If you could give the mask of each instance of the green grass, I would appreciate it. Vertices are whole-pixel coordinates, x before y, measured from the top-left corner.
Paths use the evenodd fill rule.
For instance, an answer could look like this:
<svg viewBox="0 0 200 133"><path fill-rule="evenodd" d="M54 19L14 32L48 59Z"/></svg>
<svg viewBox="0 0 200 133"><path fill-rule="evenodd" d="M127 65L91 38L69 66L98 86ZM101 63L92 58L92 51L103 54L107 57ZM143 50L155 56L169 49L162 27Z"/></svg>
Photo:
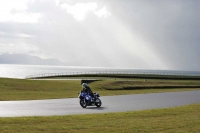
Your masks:
<svg viewBox="0 0 200 133"><path fill-rule="evenodd" d="M137 89L154 88L186 88L195 87L196 88L200 87L200 80L166 80L150 79L143 81L145 80L138 79L134 79L132 80L110 80L98 81L94 83L94 87L96 85L99 89L114 90L133 90Z"/></svg>
<svg viewBox="0 0 200 133"><path fill-rule="evenodd" d="M99 114L77 115L62 116L40 117L28 117L6 118L0 118L0 133L14 133L18 132L27 133L71 133L81 133L85 132L90 133L94 132L96 133L100 132L105 133L111 132L116 133L116 132L131 133L196 133L200 132L200 104L191 105L185 106L166 109L157 109L142 111L136 111L120 113L109 113Z"/></svg>
<svg viewBox="0 0 200 133"><path fill-rule="evenodd" d="M0 78L0 100L27 100L44 99L67 98L77 97L77 93L81 90L81 84L80 80L48 80L50 81L44 80L34 80L16 79ZM200 89L200 80L175 80L149 79L145 81L142 79L132 78L128 79L120 78L110 78L103 80L94 82L89 84L93 91L98 93L102 96L129 94L154 93L157 92L167 92L176 91L191 90L195 90Z"/></svg>
<svg viewBox="0 0 200 133"><path fill-rule="evenodd" d="M77 92L79 92L81 86L80 85L80 81L46 81L34 80L14 79L7 79L3 78L1 79L0 80L0 100L30 100L39 99L60 98L64 98L68 97L68 98L77 96Z"/></svg>
<svg viewBox="0 0 200 133"><path fill-rule="evenodd" d="M119 113L115 113L80 115L55 116L43 117L27 117L5 118L0 118L0 133L14 133L18 132L31 133L68 133L73 132L77 133L81 132L121 132L128 133L126 132L143 133L183 133L200 132L200 104L194 104L194 105L165 109L158 109L150 110ZM81 88L81 84L80 81L74 80L52 80L48 81L44 80L35 80L13 79L0 78L0 100L21 100L46 99L76 97ZM147 79L147 80L135 78L123 79L125 78L106 78L105 80L93 82L89 84L93 91L97 91L102 95L111 95L132 94L176 91L191 90L200 89L200 80L194 79L189 80L159 79Z"/></svg>

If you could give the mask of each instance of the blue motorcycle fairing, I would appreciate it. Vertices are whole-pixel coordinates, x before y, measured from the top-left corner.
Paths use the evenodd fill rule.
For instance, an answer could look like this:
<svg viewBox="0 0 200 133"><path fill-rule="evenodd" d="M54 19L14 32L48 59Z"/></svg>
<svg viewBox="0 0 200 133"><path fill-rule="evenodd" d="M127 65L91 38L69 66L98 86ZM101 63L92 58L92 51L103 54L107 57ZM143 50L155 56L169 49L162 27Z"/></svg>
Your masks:
<svg viewBox="0 0 200 133"><path fill-rule="evenodd" d="M82 91L79 93L78 99L79 98L83 100L86 100L90 102L92 102L92 98L89 94ZM96 97L99 97L98 93L94 93L95 98Z"/></svg>
<svg viewBox="0 0 200 133"><path fill-rule="evenodd" d="M78 97L79 97L79 98L84 100L84 99L88 101L91 101L92 99L92 97L87 93L81 92Z"/></svg>

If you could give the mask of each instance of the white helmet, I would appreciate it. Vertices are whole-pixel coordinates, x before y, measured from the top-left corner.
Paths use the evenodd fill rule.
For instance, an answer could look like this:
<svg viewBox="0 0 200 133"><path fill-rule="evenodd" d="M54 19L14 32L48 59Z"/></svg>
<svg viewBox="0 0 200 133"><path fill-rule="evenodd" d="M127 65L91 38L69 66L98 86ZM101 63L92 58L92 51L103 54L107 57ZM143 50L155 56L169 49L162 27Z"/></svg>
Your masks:
<svg viewBox="0 0 200 133"><path fill-rule="evenodd" d="M87 85L87 83L83 83L82 86L82 88L85 88Z"/></svg>

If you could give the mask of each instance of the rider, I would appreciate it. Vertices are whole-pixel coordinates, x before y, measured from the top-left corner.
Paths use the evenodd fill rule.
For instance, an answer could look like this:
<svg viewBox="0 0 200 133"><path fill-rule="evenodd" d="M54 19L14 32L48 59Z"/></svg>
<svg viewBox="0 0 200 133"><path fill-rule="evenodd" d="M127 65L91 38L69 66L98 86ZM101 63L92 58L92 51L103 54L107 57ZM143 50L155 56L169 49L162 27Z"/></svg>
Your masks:
<svg viewBox="0 0 200 133"><path fill-rule="evenodd" d="M89 94L93 99L94 101L94 95L92 91L88 85L86 84L88 83L82 83L82 87L84 92Z"/></svg>

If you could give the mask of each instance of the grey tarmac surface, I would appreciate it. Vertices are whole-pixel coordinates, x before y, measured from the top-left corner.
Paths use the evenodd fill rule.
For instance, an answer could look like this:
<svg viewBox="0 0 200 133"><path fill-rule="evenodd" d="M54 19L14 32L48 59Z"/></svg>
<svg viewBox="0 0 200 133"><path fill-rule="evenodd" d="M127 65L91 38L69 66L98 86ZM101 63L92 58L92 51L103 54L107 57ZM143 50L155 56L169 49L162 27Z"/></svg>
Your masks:
<svg viewBox="0 0 200 133"><path fill-rule="evenodd" d="M102 102L102 107L98 108L94 106L89 106L85 109L80 106L79 103L79 99L77 98L60 99L42 100L15 101L0 101L0 117L10 117L33 116L56 116L60 115L81 114L99 113L116 112L122 112L129 111L142 110L158 108L166 108L170 107L186 105L200 102L200 90L195 91L174 92L164 93L160 93L142 94L128 95L110 96L106 96L100 97L100 98Z"/></svg>

